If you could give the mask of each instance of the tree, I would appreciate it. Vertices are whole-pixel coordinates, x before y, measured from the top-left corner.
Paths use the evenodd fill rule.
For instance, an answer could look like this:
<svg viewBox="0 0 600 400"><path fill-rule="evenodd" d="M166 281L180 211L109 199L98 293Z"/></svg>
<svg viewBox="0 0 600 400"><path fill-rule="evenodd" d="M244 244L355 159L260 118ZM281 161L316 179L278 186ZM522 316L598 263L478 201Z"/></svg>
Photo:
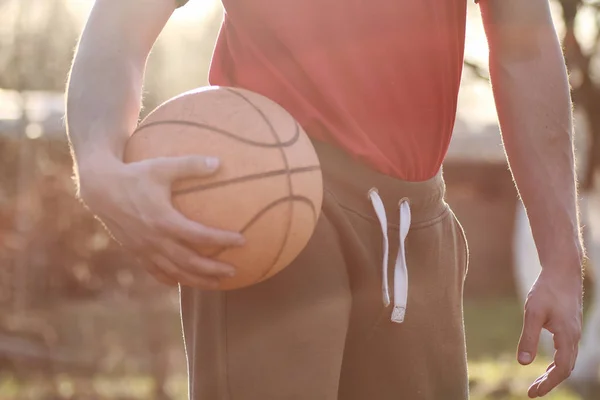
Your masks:
<svg viewBox="0 0 600 400"><path fill-rule="evenodd" d="M61 0L46 0L42 2L34 0L0 0L0 11L3 21L3 26L0 30L0 70L4 71L0 76L0 87L7 89L12 89L20 92L32 90L55 91L63 91L67 73L77 37L77 27L65 1Z"/></svg>
<svg viewBox="0 0 600 400"><path fill-rule="evenodd" d="M588 123L590 144L588 148L586 173L581 178L581 190L588 191L594 189L594 175L600 164L600 86L598 62L600 55L600 2L585 2L581 0L558 0L562 10L562 16L565 27L563 42L565 56L571 79L573 100L576 106L584 111ZM593 42L586 51L576 33L578 17L583 10L591 12L595 18L596 32Z"/></svg>

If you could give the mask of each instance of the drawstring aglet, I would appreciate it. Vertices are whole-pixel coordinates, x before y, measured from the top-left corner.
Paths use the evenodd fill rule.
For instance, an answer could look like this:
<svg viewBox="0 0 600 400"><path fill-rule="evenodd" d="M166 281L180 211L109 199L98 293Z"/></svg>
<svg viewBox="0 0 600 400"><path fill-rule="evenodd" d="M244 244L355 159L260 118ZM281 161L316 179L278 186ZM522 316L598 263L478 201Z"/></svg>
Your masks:
<svg viewBox="0 0 600 400"><path fill-rule="evenodd" d="M391 320L393 322L397 323L401 323L404 321L406 309L405 307L398 306L394 306L392 313Z"/></svg>

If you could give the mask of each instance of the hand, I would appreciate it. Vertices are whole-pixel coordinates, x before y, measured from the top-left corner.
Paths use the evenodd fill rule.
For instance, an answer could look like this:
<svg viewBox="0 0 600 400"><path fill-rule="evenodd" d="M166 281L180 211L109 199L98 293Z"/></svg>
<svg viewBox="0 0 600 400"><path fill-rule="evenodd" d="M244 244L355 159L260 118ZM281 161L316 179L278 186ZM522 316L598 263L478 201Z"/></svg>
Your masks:
<svg viewBox="0 0 600 400"><path fill-rule="evenodd" d="M543 270L533 286L525 303L524 323L518 349L518 361L523 365L528 365L535 359L542 327L546 329L553 334L555 352L553 362L548 366L546 373L541 376L529 387L528 394L531 399L544 396L569 377L574 367L578 352L578 344L581 336L582 326L582 278L580 269L572 268L572 272L553 270Z"/></svg>
<svg viewBox="0 0 600 400"><path fill-rule="evenodd" d="M218 168L218 159L198 156L152 159L126 164L118 160L97 162L80 170L80 196L87 206L103 223L117 241L139 258L152 275L162 283L173 285L180 283L198 288L213 289L218 287L219 279L236 273L232 266L201 256L189 246L238 246L243 244L244 240L241 234L207 227L186 218L173 207L171 201L171 185L174 180L212 175Z"/></svg>

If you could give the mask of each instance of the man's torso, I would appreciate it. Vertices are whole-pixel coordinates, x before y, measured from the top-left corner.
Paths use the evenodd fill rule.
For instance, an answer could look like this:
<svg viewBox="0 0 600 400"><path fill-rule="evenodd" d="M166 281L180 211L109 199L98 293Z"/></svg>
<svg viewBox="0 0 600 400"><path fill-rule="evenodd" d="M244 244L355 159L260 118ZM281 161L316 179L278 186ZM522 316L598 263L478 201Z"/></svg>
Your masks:
<svg viewBox="0 0 600 400"><path fill-rule="evenodd" d="M448 147L454 122L463 59L466 12L466 0L302 0L223 0L225 16L211 65L210 84L242 87L265 95L278 102L296 117L311 136L337 145L381 172L411 181L427 180L438 171Z"/></svg>

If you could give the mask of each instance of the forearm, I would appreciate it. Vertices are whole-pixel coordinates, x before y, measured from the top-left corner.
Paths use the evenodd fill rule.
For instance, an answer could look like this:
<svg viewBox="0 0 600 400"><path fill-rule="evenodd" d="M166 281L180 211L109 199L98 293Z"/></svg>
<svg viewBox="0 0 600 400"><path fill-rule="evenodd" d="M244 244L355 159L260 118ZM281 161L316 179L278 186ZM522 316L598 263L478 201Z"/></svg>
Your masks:
<svg viewBox="0 0 600 400"><path fill-rule="evenodd" d="M572 110L567 77L564 61L554 30L544 32L538 29L527 37L521 51L507 50L506 43L494 43L494 37L490 37L490 74L505 148L511 170L527 212L538 251L543 268L570 268L580 266L583 256L578 219L575 168L574 164Z"/></svg>
<svg viewBox="0 0 600 400"><path fill-rule="evenodd" d="M82 34L69 79L67 90L67 129L78 173L89 166L91 170L96 170L98 164L105 165L112 160L121 160L127 138L136 127L140 111L143 77L146 61L154 43L175 8L175 1L157 0L129 0L125 1L105 0L96 0Z"/></svg>
<svg viewBox="0 0 600 400"><path fill-rule="evenodd" d="M67 129L76 163L84 167L87 162L99 158L113 158L121 160L127 138L136 126L141 105L141 92L145 60L140 57L124 56L119 53L119 49L109 49L101 51L92 43L82 43L75 58L67 89Z"/></svg>

